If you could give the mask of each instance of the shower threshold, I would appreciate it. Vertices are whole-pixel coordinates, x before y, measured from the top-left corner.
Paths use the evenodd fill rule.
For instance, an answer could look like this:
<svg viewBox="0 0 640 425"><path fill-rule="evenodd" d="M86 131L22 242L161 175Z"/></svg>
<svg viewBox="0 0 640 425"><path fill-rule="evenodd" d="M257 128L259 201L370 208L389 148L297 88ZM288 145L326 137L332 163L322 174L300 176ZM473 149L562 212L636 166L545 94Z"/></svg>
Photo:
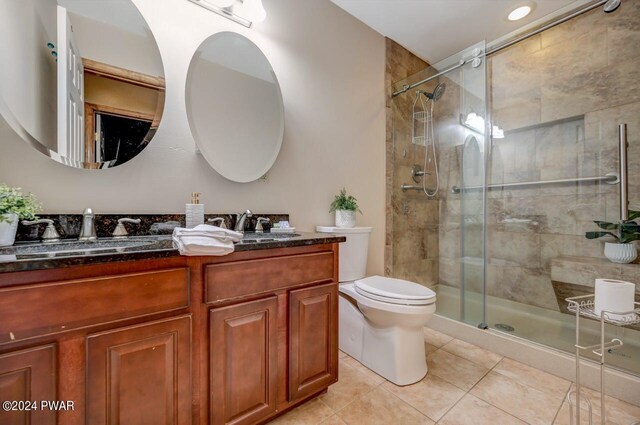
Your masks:
<svg viewBox="0 0 640 425"><path fill-rule="evenodd" d="M486 323L490 329L554 348L570 354L574 352L575 330L575 315L491 296L486 296ZM607 325L605 329L607 339L618 338L624 342L624 346L607 354L607 364L615 368L634 375L640 375L640 331L632 329ZM468 320L460 320L460 289L440 284L431 288L437 293L436 314L457 321L462 321L474 326L479 325ZM467 291L464 298L465 299L465 318L482 318L482 294ZM599 343L599 321L585 320L581 324L581 340L586 345ZM598 360L597 356L591 355L591 360Z"/></svg>

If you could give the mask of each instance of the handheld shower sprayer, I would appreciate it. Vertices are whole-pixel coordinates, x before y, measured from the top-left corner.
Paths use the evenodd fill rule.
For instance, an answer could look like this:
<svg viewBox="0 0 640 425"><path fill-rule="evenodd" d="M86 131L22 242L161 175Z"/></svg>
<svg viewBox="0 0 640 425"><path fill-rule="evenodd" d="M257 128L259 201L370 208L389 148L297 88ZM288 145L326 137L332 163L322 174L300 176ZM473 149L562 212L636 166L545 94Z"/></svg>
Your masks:
<svg viewBox="0 0 640 425"><path fill-rule="evenodd" d="M425 194L430 198L435 197L439 190L439 183L438 163L436 153L433 114L434 103L440 99L446 90L446 84L440 82L431 93L421 90L416 91L416 99L414 102L414 109L413 113L414 121L419 118L423 125L423 136L416 138L415 135L416 122L414 122L414 144L419 138L424 142L416 144L424 144L425 150L424 161L422 171L416 172L414 166L414 181L416 176L422 177L422 188ZM416 105L423 94L428 100L425 106L424 111L416 113ZM435 177L435 188L431 189L426 187L426 175L433 174ZM427 166L430 166L431 171L427 171Z"/></svg>

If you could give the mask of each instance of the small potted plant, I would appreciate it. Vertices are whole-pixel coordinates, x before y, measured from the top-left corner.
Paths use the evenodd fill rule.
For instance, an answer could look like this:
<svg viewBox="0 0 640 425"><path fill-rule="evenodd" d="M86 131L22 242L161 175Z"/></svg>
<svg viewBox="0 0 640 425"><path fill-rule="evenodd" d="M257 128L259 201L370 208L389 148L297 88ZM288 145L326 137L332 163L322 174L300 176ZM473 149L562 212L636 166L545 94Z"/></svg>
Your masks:
<svg viewBox="0 0 640 425"><path fill-rule="evenodd" d="M637 249L633 241L640 240L640 225L633 220L640 218L640 211L629 211L629 219L623 222L615 223L600 221L593 221L602 231L585 232L586 239L594 239L607 236L614 238L617 242L605 242L604 255L611 261L617 263L629 263L634 261L637 257Z"/></svg>
<svg viewBox="0 0 640 425"><path fill-rule="evenodd" d="M330 212L335 212L335 223L336 227L351 228L355 226L356 222L355 214L358 212L362 213L358 206L356 198L351 195L347 195L346 189L344 187L337 196L336 195L330 207Z"/></svg>
<svg viewBox="0 0 640 425"><path fill-rule="evenodd" d="M32 220L36 218L35 214L40 210L40 205L32 194L24 195L19 188L12 188L0 183L0 247L5 246L10 246L14 243L19 220L24 219Z"/></svg>

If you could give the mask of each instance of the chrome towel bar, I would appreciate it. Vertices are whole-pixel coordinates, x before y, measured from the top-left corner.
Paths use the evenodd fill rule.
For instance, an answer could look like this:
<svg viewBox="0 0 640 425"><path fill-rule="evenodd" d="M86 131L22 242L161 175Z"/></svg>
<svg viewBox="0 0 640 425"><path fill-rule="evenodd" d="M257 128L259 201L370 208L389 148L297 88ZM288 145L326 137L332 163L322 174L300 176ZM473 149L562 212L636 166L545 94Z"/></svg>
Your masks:
<svg viewBox="0 0 640 425"><path fill-rule="evenodd" d="M464 191L475 190L481 190L485 188L490 189L488 190L515 187L523 187L545 185L563 184L572 183L593 183L604 182L610 184L618 184L620 180L618 173L609 173L604 176L573 178L538 181L514 182L511 183L495 184L484 186L472 186L461 188L457 186L452 186L451 192L457 194L464 190ZM403 186L402 190L406 190Z"/></svg>

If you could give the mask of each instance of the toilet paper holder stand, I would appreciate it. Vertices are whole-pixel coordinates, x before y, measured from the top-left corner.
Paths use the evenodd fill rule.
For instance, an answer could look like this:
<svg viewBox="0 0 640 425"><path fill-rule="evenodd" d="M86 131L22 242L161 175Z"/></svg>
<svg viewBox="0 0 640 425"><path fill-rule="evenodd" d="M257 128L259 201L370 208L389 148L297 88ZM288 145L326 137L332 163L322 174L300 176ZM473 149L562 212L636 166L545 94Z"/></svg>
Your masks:
<svg viewBox="0 0 640 425"><path fill-rule="evenodd" d="M590 352L598 356L600 360L600 410L601 424L605 425L606 418L605 413L605 354L609 351L623 346L623 341L617 338L605 342L605 324L611 324L617 326L628 326L640 324L640 303L634 301L634 310L624 312L602 311L599 315L595 311L595 294L589 294L565 299L568 304L569 311L575 313L576 319L575 353L576 357L576 371L575 390L570 391L566 398L570 412L570 425L580 424L580 408L582 401L586 403L589 421L589 425L593 424L592 406L590 401L586 395L581 395L580 374L581 352ZM588 318L600 321L600 343L588 346L580 345L580 317ZM640 422L635 422L629 425L636 425Z"/></svg>

